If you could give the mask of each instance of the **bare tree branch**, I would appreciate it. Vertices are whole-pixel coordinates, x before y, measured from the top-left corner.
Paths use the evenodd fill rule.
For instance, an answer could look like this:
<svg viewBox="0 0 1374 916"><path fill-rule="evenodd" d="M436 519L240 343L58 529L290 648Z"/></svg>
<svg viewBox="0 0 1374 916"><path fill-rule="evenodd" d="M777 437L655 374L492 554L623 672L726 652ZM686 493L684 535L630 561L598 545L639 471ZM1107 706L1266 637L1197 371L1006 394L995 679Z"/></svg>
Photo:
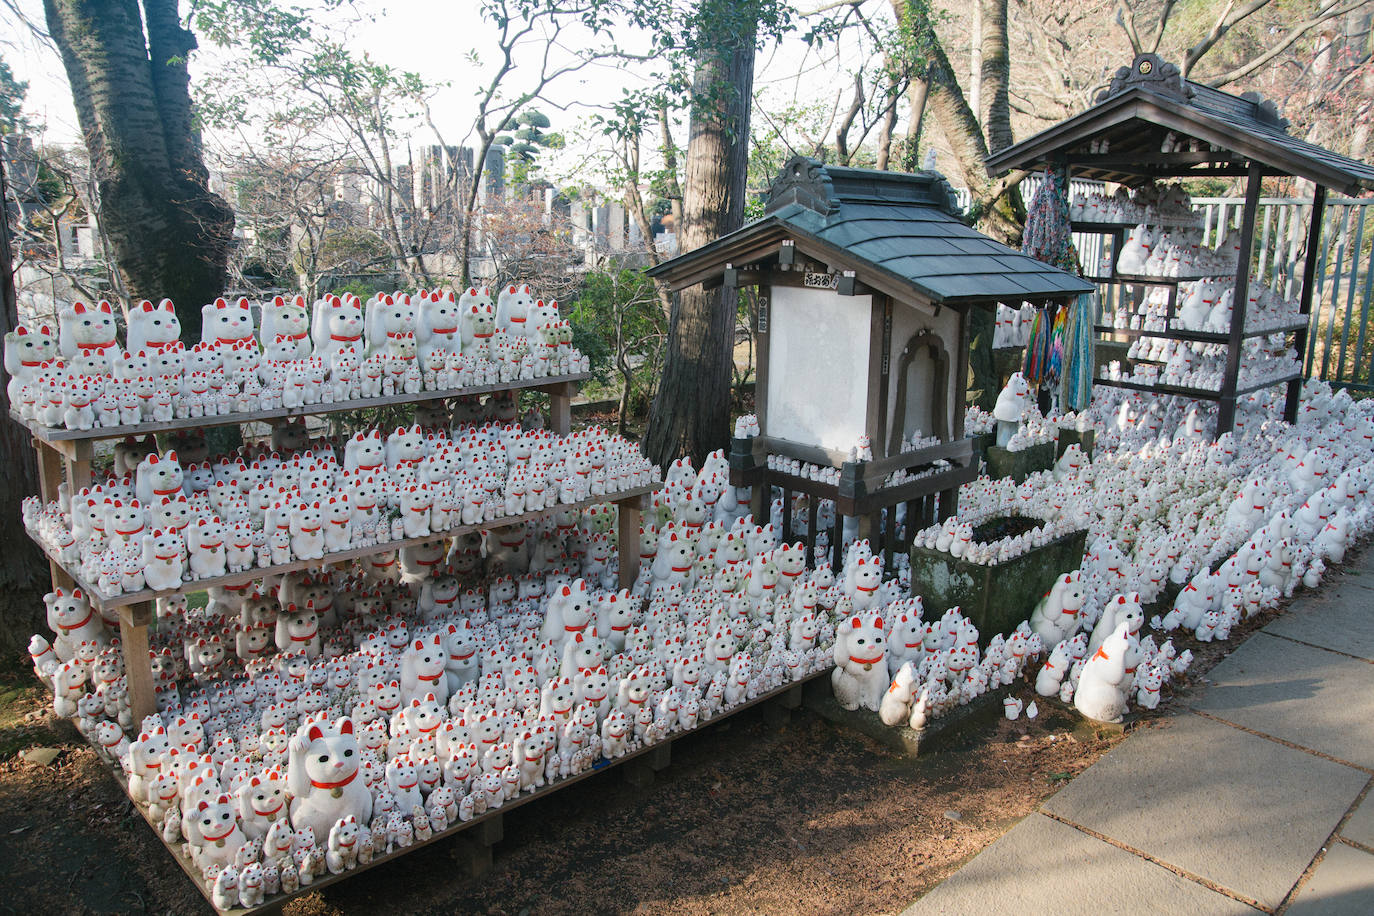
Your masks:
<svg viewBox="0 0 1374 916"><path fill-rule="evenodd" d="M1347 14L1367 5L1367 0L1351 0L1345 4L1337 5L1335 0L1326 0L1316 16L1292 26L1284 36L1266 51L1245 64L1207 80L1207 85L1218 88L1246 77L1260 69L1286 51L1295 43L1313 29L1331 20Z"/></svg>

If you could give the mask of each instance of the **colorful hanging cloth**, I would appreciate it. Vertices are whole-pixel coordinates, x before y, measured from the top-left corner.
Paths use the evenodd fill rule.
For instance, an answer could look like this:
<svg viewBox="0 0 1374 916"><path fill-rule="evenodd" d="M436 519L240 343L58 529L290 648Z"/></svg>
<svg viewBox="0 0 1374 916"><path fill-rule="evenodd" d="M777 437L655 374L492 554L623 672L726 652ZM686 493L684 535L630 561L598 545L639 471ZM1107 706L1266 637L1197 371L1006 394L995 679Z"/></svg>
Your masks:
<svg viewBox="0 0 1374 916"><path fill-rule="evenodd" d="M1093 317L1095 313L1096 294L1084 294L1071 305L1059 309L1051 322L1040 309L1032 326L1031 339L1027 346L1025 372L1028 381L1033 385L1058 386L1062 409L1077 411L1086 407L1091 397L1094 349ZM1046 170L1029 207L1023 237L1023 253L1069 272L1083 275L1072 239L1072 228L1069 212L1067 167Z"/></svg>

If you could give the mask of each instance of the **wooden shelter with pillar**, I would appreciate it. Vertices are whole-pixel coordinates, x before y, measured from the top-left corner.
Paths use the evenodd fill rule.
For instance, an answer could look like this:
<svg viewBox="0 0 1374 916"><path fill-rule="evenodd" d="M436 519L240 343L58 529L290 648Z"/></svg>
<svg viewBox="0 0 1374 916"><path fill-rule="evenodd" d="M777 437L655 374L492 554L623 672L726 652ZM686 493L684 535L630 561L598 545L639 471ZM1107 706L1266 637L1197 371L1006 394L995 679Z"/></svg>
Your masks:
<svg viewBox="0 0 1374 916"><path fill-rule="evenodd" d="M1129 334L1227 345L1225 373L1219 391L1096 378L1098 384L1218 401L1218 435L1233 429L1237 399L1255 390L1286 384L1285 419L1294 422L1301 393L1302 371L1242 388L1238 383L1244 341L1277 332L1274 328L1246 330L1246 314L1252 271L1252 251L1263 178L1294 175L1315 184L1299 303L1300 322L1277 331L1293 335L1293 345L1300 357L1306 349L1324 206L1328 189L1352 195L1374 188L1374 167L1291 136L1275 105L1253 93L1237 96L1182 78L1177 67L1148 52L1137 56L1130 67L1121 67L1091 108L988 158L987 167L995 175L1018 169L1067 168L1069 176L1139 187L1159 179L1228 176L1245 177L1245 200L1241 221L1230 330L1216 333L1174 329ZM1120 276L1114 271L1096 279L1103 284L1126 284L1137 287L1172 284L1170 319L1177 299L1177 279ZM1103 232L1114 237L1112 263L1119 254L1125 226L1075 226L1075 231Z"/></svg>
<svg viewBox="0 0 1374 916"><path fill-rule="evenodd" d="M964 431L970 309L1066 302L1095 288L1090 283L1004 246L963 224L953 189L937 172L899 173L830 166L802 156L787 162L770 189L764 217L707 245L648 270L677 291L695 285L756 288L757 415L760 435L733 441L730 483L753 488L755 518L765 517L772 486L783 491L783 538L792 537L792 494L810 495L807 534L808 559L814 559L817 501L834 500L837 510L833 563L839 569L842 517L859 518L860 533L889 554L897 548L895 514L882 512L905 502L909 518L922 525L955 513L958 486L977 476L979 458ZM856 460L850 455L864 436L871 445L872 460Z"/></svg>

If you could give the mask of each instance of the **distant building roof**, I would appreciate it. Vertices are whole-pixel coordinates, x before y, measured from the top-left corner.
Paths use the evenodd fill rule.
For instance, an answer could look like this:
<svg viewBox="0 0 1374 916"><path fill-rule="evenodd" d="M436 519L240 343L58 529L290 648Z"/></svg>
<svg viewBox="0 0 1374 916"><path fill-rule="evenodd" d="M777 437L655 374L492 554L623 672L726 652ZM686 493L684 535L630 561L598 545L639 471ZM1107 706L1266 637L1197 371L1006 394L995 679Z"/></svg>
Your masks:
<svg viewBox="0 0 1374 916"><path fill-rule="evenodd" d="M854 270L863 283L902 300L915 296L937 304L961 305L1063 299L1096 289L1092 284L1000 244L962 223L952 187L936 172L900 173L826 165L803 156L788 161L772 186L764 217L707 245L648 270L678 290L719 276L727 262L741 267L777 253L781 240L791 239L805 256L840 269Z"/></svg>
<svg viewBox="0 0 1374 916"><path fill-rule="evenodd" d="M1253 92L1237 96L1182 78L1177 67L1152 54L1140 54L1130 67L1120 68L1108 88L1100 92L1094 106L988 158L987 167L994 175L1013 169L1036 169L1066 161L1076 176L1133 184L1159 176L1242 175L1249 160L1265 166L1268 174L1298 176L1351 195L1374 187L1374 167L1288 134L1288 123L1271 103ZM1170 151L1161 149L1171 132L1176 136Z"/></svg>

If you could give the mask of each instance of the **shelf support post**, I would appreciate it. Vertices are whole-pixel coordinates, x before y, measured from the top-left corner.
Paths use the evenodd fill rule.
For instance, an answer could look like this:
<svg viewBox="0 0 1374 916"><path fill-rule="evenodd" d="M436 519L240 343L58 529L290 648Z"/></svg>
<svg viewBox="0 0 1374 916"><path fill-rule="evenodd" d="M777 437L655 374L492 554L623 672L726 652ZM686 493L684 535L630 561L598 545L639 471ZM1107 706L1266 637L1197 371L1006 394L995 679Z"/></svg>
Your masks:
<svg viewBox="0 0 1374 916"><path fill-rule="evenodd" d="M1306 243L1302 284L1299 300L1299 312L1305 323L1295 332L1294 346L1299 358L1304 377L1290 381L1287 386L1284 417L1287 422L1296 423L1302 387L1306 372L1305 363L1308 337L1310 332L1310 320L1327 190L1324 185L1316 185L1314 189L1313 202Z"/></svg>
<svg viewBox="0 0 1374 916"><path fill-rule="evenodd" d="M153 616L153 606L151 602L143 602L138 604L120 607L118 611L121 647L128 686L128 696L136 732L144 717L156 713L156 698L149 654L148 628Z"/></svg>
<svg viewBox="0 0 1374 916"><path fill-rule="evenodd" d="M64 479L64 470L61 453L35 437L33 441L37 459L41 496L45 504L59 499L60 486ZM69 591L76 586L74 581L56 561L49 558L50 575L53 587Z"/></svg>
<svg viewBox="0 0 1374 916"><path fill-rule="evenodd" d="M1248 289L1251 271L1250 264L1263 169L1261 163L1251 160L1246 181L1246 196L1243 211L1232 306L1233 312L1228 337L1227 363L1219 401L1217 436L1233 430L1234 425L1239 371L1248 300Z"/></svg>
<svg viewBox="0 0 1374 916"><path fill-rule="evenodd" d="M569 435L571 428L571 395L565 392L550 392L550 427L553 432L561 436Z"/></svg>
<svg viewBox="0 0 1374 916"><path fill-rule="evenodd" d="M618 518L618 584L621 589L633 588L638 576L640 564L639 537L642 517L641 510L642 496L616 502Z"/></svg>

